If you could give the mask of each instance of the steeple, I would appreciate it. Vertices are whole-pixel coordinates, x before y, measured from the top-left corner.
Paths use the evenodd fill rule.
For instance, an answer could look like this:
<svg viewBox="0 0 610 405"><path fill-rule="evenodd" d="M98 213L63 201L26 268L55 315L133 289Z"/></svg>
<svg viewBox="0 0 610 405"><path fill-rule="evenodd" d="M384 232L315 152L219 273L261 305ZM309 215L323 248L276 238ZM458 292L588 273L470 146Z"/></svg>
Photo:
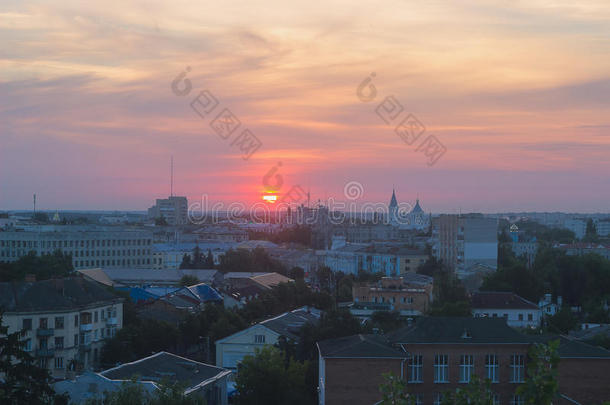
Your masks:
<svg viewBox="0 0 610 405"><path fill-rule="evenodd" d="M391 200L389 206L390 207L396 207L398 206L394 188L393 189Z"/></svg>
<svg viewBox="0 0 610 405"><path fill-rule="evenodd" d="M418 200L417 198L415 207L413 208L411 212L414 213L423 213L423 209L421 207L419 203L419 198Z"/></svg>

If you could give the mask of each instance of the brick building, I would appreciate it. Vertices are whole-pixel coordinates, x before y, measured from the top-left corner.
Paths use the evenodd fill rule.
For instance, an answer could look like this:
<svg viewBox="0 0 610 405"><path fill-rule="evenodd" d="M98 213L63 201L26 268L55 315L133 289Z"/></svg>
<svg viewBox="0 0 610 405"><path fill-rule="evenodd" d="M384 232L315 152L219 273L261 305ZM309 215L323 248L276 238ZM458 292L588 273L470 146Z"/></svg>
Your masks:
<svg viewBox="0 0 610 405"><path fill-rule="evenodd" d="M407 382L407 388L419 404L425 405L440 404L444 392L465 386L474 375L490 380L497 404L515 405L523 404L524 399L515 394L517 387L525 381L529 348L533 343L549 341L555 337L525 335L509 327L503 318L465 318L421 317L416 323L384 336L355 336L318 342L320 372L319 403L331 405L344 403L370 405L381 399L379 388L383 373L392 371ZM580 403L599 403L610 398L610 351L561 337L559 376L559 404Z"/></svg>

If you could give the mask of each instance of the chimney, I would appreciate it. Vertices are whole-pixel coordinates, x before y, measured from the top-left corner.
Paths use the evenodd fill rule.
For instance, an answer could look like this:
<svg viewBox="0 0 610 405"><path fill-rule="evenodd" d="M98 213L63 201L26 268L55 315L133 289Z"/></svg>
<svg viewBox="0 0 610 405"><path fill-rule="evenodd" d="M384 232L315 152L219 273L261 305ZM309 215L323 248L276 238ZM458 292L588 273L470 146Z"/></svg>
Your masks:
<svg viewBox="0 0 610 405"><path fill-rule="evenodd" d="M36 275L34 274L26 274L25 277L25 282L32 282L30 283L36 282Z"/></svg>

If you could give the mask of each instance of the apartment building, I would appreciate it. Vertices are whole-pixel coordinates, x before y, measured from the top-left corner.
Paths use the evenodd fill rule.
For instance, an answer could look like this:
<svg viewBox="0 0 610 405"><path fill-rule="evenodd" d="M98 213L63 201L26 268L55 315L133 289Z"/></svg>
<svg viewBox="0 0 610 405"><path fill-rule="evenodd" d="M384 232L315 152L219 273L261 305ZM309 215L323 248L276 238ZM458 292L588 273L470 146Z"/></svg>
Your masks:
<svg viewBox="0 0 610 405"><path fill-rule="evenodd" d="M538 305L510 292L495 292L485 291L474 293L471 298L472 313L474 317L490 317L494 318L499 317L504 319L509 326L517 328L536 328L540 327L542 319L542 311Z"/></svg>
<svg viewBox="0 0 610 405"><path fill-rule="evenodd" d="M498 232L497 219L484 217L480 215L470 214L468 215L443 215L433 219L432 239L433 243L433 254L459 276L463 277L467 275L468 269L478 265L483 265L497 268Z"/></svg>
<svg viewBox="0 0 610 405"><path fill-rule="evenodd" d="M170 225L183 225L188 223L188 201L186 197L182 196L171 196L166 199L156 199L155 205L154 205L148 209L148 217L151 219L158 219L162 217Z"/></svg>
<svg viewBox="0 0 610 405"><path fill-rule="evenodd" d="M13 262L33 251L38 255L51 254L57 250L71 254L74 268L101 267L150 267L151 263L152 235L150 231L137 229L110 227L82 226L58 226L42 227L38 231L33 229L25 231L12 231L0 232L0 262Z"/></svg>
<svg viewBox="0 0 610 405"><path fill-rule="evenodd" d="M113 337L123 324L123 299L117 297L98 284L79 277L30 282L0 283L0 307L4 307L3 322L8 328L8 333L22 331L22 338L25 343L25 350L36 358L39 366L49 369L53 377L60 379L65 378L73 371L92 368L99 360L100 352L106 338Z"/></svg>

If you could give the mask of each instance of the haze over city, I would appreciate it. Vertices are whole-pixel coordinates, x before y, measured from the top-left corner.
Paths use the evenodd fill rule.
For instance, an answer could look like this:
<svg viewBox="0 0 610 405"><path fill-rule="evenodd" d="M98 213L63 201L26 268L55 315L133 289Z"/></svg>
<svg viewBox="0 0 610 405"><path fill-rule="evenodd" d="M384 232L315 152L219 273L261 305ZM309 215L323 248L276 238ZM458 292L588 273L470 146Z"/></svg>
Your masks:
<svg viewBox="0 0 610 405"><path fill-rule="evenodd" d="M4 1L0 7L0 34L4 46L0 58L0 209L31 209L33 193L37 193L39 209L146 209L153 199L169 196L170 155L174 156L175 177L174 192L196 202L204 194L214 201L260 202L263 176L280 161L285 191L294 184L311 191L312 200L343 197L344 184L355 180L363 185L362 201L388 201L394 186L399 200L413 203L418 195L427 212L524 211L606 212L610 196L609 161L610 97L610 4L604 0L573 3L537 0L509 2L358 2L336 1L319 8L308 2L139 2L38 2ZM208 90L239 119L263 144L247 161L188 105L201 90ZM431 166L414 145L407 145L374 111L387 96L392 96L446 147L446 153ZM175 95L170 84L188 67L193 90L186 98ZM359 85L374 72L375 100L364 103L356 94Z"/></svg>

